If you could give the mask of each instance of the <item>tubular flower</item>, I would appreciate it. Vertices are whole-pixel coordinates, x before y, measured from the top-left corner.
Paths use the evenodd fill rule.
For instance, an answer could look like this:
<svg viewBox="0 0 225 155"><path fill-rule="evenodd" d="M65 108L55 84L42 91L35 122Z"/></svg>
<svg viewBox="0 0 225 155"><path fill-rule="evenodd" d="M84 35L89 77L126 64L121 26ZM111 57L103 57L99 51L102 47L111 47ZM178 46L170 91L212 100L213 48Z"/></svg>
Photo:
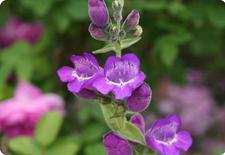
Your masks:
<svg viewBox="0 0 225 155"><path fill-rule="evenodd" d="M140 71L140 62L136 55L132 54L127 54L122 57L121 58L113 56L109 57L106 62L104 68L104 75L96 79L96 80L93 84L94 87L100 92L105 95L111 92L114 94L115 98L121 100L123 99L131 96L133 91L134 90L144 83L145 75L144 73Z"/></svg>
<svg viewBox="0 0 225 155"><path fill-rule="evenodd" d="M62 115L63 117L64 111L64 106L63 101L58 95L52 94L42 94L42 93L39 89L24 81L21 81L16 88L14 97L0 103L0 131L10 137L14 137L20 135L33 136L35 127L40 118L46 113L50 111L55 110L59 111Z"/></svg>
<svg viewBox="0 0 225 155"><path fill-rule="evenodd" d="M89 0L89 16L93 24L97 26L102 28L106 26L108 24L109 20L109 14L108 9L106 5L104 0Z"/></svg>
<svg viewBox="0 0 225 155"><path fill-rule="evenodd" d="M110 132L104 136L103 143L107 153L107 155L132 155L132 149L127 140L126 140L114 133L112 132Z"/></svg>
<svg viewBox="0 0 225 155"><path fill-rule="evenodd" d="M158 152L162 155L179 155L181 150L187 151L190 147L192 144L192 139L190 135L187 131L179 131L180 125L181 125L181 121L179 117L175 115L170 115L164 119L160 119L154 123L150 129L146 132L145 137L146 142L147 146L157 152Z"/></svg>
<svg viewBox="0 0 225 155"><path fill-rule="evenodd" d="M71 60L74 65L74 67L69 67L65 66L59 69L58 71L58 75L62 82L68 83L67 86L69 91L76 93L81 96L86 95L91 93L89 92L93 90L94 90L92 86L93 81L100 75L103 74L103 69L99 66L97 61L93 55L86 53L85 52L84 56L80 56L74 55L71 57ZM90 91L86 91L89 90L91 90Z"/></svg>

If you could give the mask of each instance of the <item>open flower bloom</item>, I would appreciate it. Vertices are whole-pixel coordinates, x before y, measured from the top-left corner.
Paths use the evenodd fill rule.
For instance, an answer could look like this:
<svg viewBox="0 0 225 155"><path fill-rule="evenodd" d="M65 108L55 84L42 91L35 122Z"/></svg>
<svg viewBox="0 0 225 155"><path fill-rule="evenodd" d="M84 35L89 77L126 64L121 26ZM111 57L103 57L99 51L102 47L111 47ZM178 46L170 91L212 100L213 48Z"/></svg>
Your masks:
<svg viewBox="0 0 225 155"><path fill-rule="evenodd" d="M104 0L90 0L88 1L89 5L89 15L93 24L97 26L103 28L101 27L105 27L108 24L109 20L109 14L108 9L106 5Z"/></svg>
<svg viewBox="0 0 225 155"><path fill-rule="evenodd" d="M58 71L58 75L60 78L62 82L64 82L68 83L67 86L69 90L70 91L77 94L81 96L83 96L83 94L80 94L86 89L88 89L84 92L88 93L92 93L90 91L94 90L92 86L93 81L100 75L103 74L103 69L99 66L97 61L93 55L86 53L82 56L73 55L71 58L72 63L73 61L74 67L69 67L65 66L59 69Z"/></svg>
<svg viewBox="0 0 225 155"><path fill-rule="evenodd" d="M145 110L149 105L151 100L152 94L151 88L149 87L147 83L143 83L142 85L135 90L133 91L132 95L128 98L127 99L127 105L126 105L128 109L129 110L135 112L141 112Z"/></svg>
<svg viewBox="0 0 225 155"><path fill-rule="evenodd" d="M157 120L147 132L146 131L145 138L147 146L155 151L160 153L162 155L179 155L181 150L187 151L190 147L192 144L192 139L190 135L187 131L179 131L180 125L181 125L181 121L178 116L174 115L171 115L167 117L166 118Z"/></svg>
<svg viewBox="0 0 225 155"><path fill-rule="evenodd" d="M104 68L104 76L99 77L93 84L94 87L100 92L105 95L111 92L113 93L116 99L123 99L131 96L133 91L137 88L143 83L145 78L145 74L144 73L140 71L140 62L136 55L132 54L127 54L120 58L115 56L113 56L109 57L106 62Z"/></svg>
<svg viewBox="0 0 225 155"><path fill-rule="evenodd" d="M129 142L118 135L112 132L110 132L104 136L104 140L103 141L105 149L106 149L107 155L132 155L132 149L130 145L129 146Z"/></svg>
<svg viewBox="0 0 225 155"><path fill-rule="evenodd" d="M17 18L13 17L15 18L10 19L6 25L5 27L0 28L0 44L2 47L6 47L10 45L16 41L19 40L27 41L31 43L35 43L41 36L43 31L43 29L41 25L36 23L26 23L21 21Z"/></svg>
<svg viewBox="0 0 225 155"><path fill-rule="evenodd" d="M0 131L4 133L8 136L10 137L14 137L19 135L23 135L32 136L36 125L40 118L46 113L54 110L58 111L63 114L62 115L63 117L64 111L64 106L63 101L58 95L52 94L42 94L42 93L39 89L24 81L21 81L16 88L14 97L0 103Z"/></svg>

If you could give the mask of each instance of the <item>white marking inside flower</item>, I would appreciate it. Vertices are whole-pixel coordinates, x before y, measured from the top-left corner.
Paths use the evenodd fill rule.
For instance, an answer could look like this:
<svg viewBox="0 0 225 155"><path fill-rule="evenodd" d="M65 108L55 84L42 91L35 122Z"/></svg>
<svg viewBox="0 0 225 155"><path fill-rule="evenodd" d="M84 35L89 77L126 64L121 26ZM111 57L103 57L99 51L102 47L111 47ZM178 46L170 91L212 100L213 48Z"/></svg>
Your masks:
<svg viewBox="0 0 225 155"><path fill-rule="evenodd" d="M173 139L167 142L164 141L156 140L158 143L166 145L170 145L174 143L178 140L177 135L175 135Z"/></svg>
<svg viewBox="0 0 225 155"><path fill-rule="evenodd" d="M76 71L77 70L73 70L72 75L74 77L80 81L88 80L92 78L94 75L87 77L86 78L84 74L78 75Z"/></svg>
<svg viewBox="0 0 225 155"><path fill-rule="evenodd" d="M0 150L0 155L5 155L1 152Z"/></svg>

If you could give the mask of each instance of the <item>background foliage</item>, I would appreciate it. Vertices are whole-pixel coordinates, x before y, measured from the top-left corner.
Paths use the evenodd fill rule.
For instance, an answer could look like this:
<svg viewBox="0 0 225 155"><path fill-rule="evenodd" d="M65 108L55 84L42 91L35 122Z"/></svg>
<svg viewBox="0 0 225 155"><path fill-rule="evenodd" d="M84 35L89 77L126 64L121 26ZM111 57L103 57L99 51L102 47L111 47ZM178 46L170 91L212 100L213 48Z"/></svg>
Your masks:
<svg viewBox="0 0 225 155"><path fill-rule="evenodd" d="M80 155L91 155L95 154L102 155L106 154L101 143L102 135L108 131L107 127L104 122L101 112L97 104L81 100L70 93L66 89L59 81L56 74L56 70L63 65L69 64L69 59L70 55L85 52L90 52L103 46L101 42L97 42L91 38L87 30L89 25L89 21L87 9L87 0L6 0L0 8L0 25L3 25L11 16L17 16L26 21L38 21L42 23L45 29L44 34L40 41L34 45L30 45L24 42L17 42L8 48L0 49L0 101L11 96L16 82L21 79L29 80L47 92L56 92L63 96L67 104L67 115L60 130L58 137L53 147L65 145L65 150L71 150L67 147L71 147L72 153ZM224 92L217 91L214 81L225 79L225 5L221 0L126 0L124 16L128 14L130 10L134 8L141 12L141 24L144 30L144 35L142 40L137 44L128 50L134 51L140 58L142 63L142 68L148 76L147 81L153 89L154 94L160 80L164 77L169 77L178 83L185 83L184 79L185 73L188 68L194 68L199 69L205 72L207 76L207 83L211 88L218 103L222 108L224 101ZM26 145L31 149L35 149L29 139L17 139L20 143L19 148L12 143L10 146L16 150L22 148ZM43 135L39 135L36 140L44 145L48 145L49 141L38 137ZM155 107L154 96L153 101L148 111L154 111ZM196 145L191 152L202 154ZM107 55L102 56L97 56L101 63L103 63ZM49 154L61 154L55 150ZM37 129L37 133L42 131L41 127ZM110 6L111 0L107 0L108 6ZM54 128L53 125L48 128Z"/></svg>

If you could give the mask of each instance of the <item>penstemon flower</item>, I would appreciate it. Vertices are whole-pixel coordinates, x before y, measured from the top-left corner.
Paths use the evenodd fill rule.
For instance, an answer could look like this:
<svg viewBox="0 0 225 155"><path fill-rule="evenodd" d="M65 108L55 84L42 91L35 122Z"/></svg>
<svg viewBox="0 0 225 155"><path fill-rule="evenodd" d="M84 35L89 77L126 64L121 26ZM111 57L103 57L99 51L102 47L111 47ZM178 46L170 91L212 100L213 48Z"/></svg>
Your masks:
<svg viewBox="0 0 225 155"><path fill-rule="evenodd" d="M112 131L106 134L103 138L103 142L107 155L132 155L135 151L135 154L142 155L150 151L150 149L163 155L179 155L180 151L189 149L192 143L192 139L188 132L184 131L179 131L180 125L180 119L175 115L168 116L167 118L158 120L146 133L145 128L145 122L143 116L137 112L145 111L149 106L152 96L152 92L150 86L145 81L145 75L140 68L140 60L135 54L131 53L123 55L122 50L132 45L140 40L143 30L139 24L140 16L139 12L135 10L131 11L127 18L123 21L122 13L124 4L124 0L113 0L112 5L113 11L113 18L110 19L107 6L103 0L89 0L89 15L91 19L91 23L88 30L93 38L101 41L105 41L108 45L98 50L92 52L95 54L99 54L114 51L116 55L115 56L111 56L107 59L103 68L99 67L97 60L90 54L84 54L84 56L72 56L72 62L74 63L74 67L67 67L65 66L58 70L58 74L62 82L68 83L67 85L69 90L79 96L88 99L99 99L99 101L103 115L107 124ZM132 115L129 122L127 116L128 112Z"/></svg>
<svg viewBox="0 0 225 155"><path fill-rule="evenodd" d="M74 93L82 93L82 89L84 91L85 89L86 94L88 91L86 90L93 90L92 84L95 79L103 73L103 71L101 67L99 66L97 61L93 55L85 53L84 56L79 56L75 55L71 56L71 60L74 65L74 68L65 66L58 70L58 75L60 78L62 82L64 82L68 83L67 86L69 90L70 91Z"/></svg>
<svg viewBox="0 0 225 155"><path fill-rule="evenodd" d="M94 87L100 92L105 95L111 92L114 94L116 99L124 99L131 96L132 95L132 91L139 87L144 81L145 77L144 73L140 71L140 62L136 55L132 54L127 54L121 57L121 58L113 56L109 57L106 62L104 68L104 75L96 79L96 80L93 84Z"/></svg>
<svg viewBox="0 0 225 155"><path fill-rule="evenodd" d="M187 151L190 147L192 143L192 139L190 135L187 131L179 131L181 123L181 121L179 117L175 115L171 115L163 119L161 119L155 122L150 129L146 132L145 137L146 143L148 147L158 152L162 155L179 155L181 150Z"/></svg>

